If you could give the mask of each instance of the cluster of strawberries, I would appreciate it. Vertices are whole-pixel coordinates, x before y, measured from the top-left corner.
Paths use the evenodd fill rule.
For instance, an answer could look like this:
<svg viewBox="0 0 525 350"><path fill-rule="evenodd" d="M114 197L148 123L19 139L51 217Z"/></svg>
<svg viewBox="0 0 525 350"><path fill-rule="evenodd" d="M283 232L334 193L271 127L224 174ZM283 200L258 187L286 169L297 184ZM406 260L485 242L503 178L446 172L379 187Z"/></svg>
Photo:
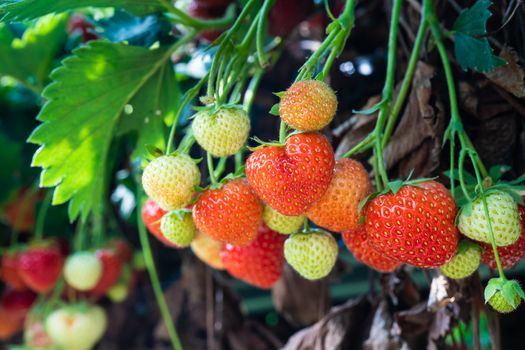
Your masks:
<svg viewBox="0 0 525 350"><path fill-rule="evenodd" d="M118 239L110 240L107 245L95 250L70 253L67 241L59 239L47 239L26 245L13 247L2 254L0 277L7 287L0 299L0 339L7 339L24 329L25 344L33 347L58 346L62 348L89 349L100 339L106 328L106 316L104 310L94 304L84 304L72 303L58 307L56 298L70 300L74 294L74 300L81 296L93 301L107 295L113 302L119 302L125 299L134 282L132 251L125 241ZM65 283L64 288L58 288L62 277ZM40 302L36 302L37 295L41 295Z"/></svg>
<svg viewBox="0 0 525 350"><path fill-rule="evenodd" d="M211 169L212 185L196 197L193 190L200 182L200 171L188 154L178 152L153 159L144 169L143 186L150 199L143 208L143 217L150 231L166 244L178 247L191 246L197 256L215 268L223 268L236 277L261 288L269 288L279 279L285 259L302 277L313 280L323 278L330 273L337 259L338 245L331 232L342 233L343 242L356 258L377 271L390 272L404 264L425 268L439 268L450 278L463 278L473 274L482 259L494 268L489 233L481 199L474 200L469 211L458 209L452 196L442 184L431 180L414 180L392 185L385 191L373 193L369 175L361 163L351 159L335 159L331 144L319 131L331 122L337 110L337 99L330 87L321 81L307 80L294 83L286 92L280 94L279 114L283 122L297 131L290 134L283 143L264 144L256 148L246 161L245 178L229 176L217 183ZM248 138L251 123L245 110L233 107L206 112L202 110L194 116L192 128L197 143L212 156L223 157L232 155L240 150ZM505 267L510 267L524 256L524 219L519 217L518 205L510 195L501 191L493 191L486 195L494 233ZM309 229L309 220L322 229Z"/></svg>

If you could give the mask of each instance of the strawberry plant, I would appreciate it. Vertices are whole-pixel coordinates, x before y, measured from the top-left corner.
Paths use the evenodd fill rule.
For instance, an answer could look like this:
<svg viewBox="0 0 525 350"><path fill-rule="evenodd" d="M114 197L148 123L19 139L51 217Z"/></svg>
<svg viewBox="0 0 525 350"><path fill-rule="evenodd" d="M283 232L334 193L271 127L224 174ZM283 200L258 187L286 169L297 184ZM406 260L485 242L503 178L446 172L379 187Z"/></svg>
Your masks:
<svg viewBox="0 0 525 350"><path fill-rule="evenodd" d="M521 314L524 246L525 132L523 100L525 96L523 2L396 0L384 3L349 0L146 0L0 0L0 111L1 182L0 199L0 339L12 342L24 331L24 346L81 349L130 346L211 349L228 348L287 349L325 348L318 340L330 335L330 348L407 348L416 343L430 348L482 348L484 333L496 350L510 338L505 317L500 328L494 312ZM367 292L368 298L353 298ZM153 329L160 320L163 328Z"/></svg>

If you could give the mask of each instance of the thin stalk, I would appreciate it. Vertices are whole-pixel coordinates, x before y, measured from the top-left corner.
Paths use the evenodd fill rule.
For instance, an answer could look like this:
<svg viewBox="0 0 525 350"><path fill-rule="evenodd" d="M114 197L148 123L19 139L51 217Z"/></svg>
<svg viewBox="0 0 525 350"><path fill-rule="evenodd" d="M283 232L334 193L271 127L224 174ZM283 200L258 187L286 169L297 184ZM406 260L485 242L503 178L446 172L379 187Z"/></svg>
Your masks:
<svg viewBox="0 0 525 350"><path fill-rule="evenodd" d="M261 67L265 67L267 63L267 59L264 48L264 39L266 31L266 26L269 12L271 8L274 4L276 0L265 0L259 17L257 21L257 30L256 41L257 55L259 63Z"/></svg>
<svg viewBox="0 0 525 350"><path fill-rule="evenodd" d="M247 113L250 113L255 97L257 89L264 74L264 70L260 69L254 74L254 75L251 79L247 88L244 94L244 99L243 104L245 109Z"/></svg>
<svg viewBox="0 0 525 350"><path fill-rule="evenodd" d="M173 347L176 350L183 350L181 342L174 324L166 301L164 296L156 268L148 237L145 226L142 220L142 216L140 210L137 209L137 221L140 240L145 264L149 274L155 297L162 317ZM136 198L140 201L142 197L140 182L137 186Z"/></svg>
<svg viewBox="0 0 525 350"><path fill-rule="evenodd" d="M46 216L52 200L53 192L50 190L48 190L38 213L35 228L35 233L34 238L37 240L42 240L44 234L43 234Z"/></svg>
<svg viewBox="0 0 525 350"><path fill-rule="evenodd" d="M201 20L196 18L192 17L185 12L180 9L170 5L167 9L169 14L167 17L172 19L178 23L191 27L199 31L206 29L218 29L225 28L233 22L235 18L235 6L229 6L225 14L222 18Z"/></svg>
<svg viewBox="0 0 525 350"><path fill-rule="evenodd" d="M208 151L207 153L207 163L208 169L211 185L216 185L217 183L217 179L215 175L215 173L213 161L213 157Z"/></svg>
<svg viewBox="0 0 525 350"><path fill-rule="evenodd" d="M226 162L228 158L229 157L221 157L217 166L214 172L216 178L220 178L220 177L223 173L225 169Z"/></svg>
<svg viewBox="0 0 525 350"><path fill-rule="evenodd" d="M279 135L279 143L281 143L281 144L285 142L287 133L287 128L288 128L286 124L281 120L280 124Z"/></svg>

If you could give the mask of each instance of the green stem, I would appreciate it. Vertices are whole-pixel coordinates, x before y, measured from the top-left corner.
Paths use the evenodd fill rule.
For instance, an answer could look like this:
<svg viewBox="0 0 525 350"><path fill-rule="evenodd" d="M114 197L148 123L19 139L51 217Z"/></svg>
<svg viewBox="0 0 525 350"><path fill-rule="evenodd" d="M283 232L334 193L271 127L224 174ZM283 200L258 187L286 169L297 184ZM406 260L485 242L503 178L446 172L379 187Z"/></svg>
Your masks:
<svg viewBox="0 0 525 350"><path fill-rule="evenodd" d="M285 142L287 133L287 128L288 128L286 124L281 120L280 124L279 135L279 143L283 144Z"/></svg>
<svg viewBox="0 0 525 350"><path fill-rule="evenodd" d="M308 233L310 230L310 226L309 221L307 217L304 218L303 227L303 231L304 233Z"/></svg>
<svg viewBox="0 0 525 350"><path fill-rule="evenodd" d="M410 88L417 65L426 34L428 30L428 24L424 13L423 13L412 51L410 56L409 61L402 84L395 102L392 108L389 119L387 123L382 142L382 147L384 148L393 132L394 127L400 112L404 104Z"/></svg>
<svg viewBox="0 0 525 350"><path fill-rule="evenodd" d="M370 133L361 141L355 146L340 157L340 159L348 158L355 154L361 153L366 151L373 147L374 143L374 134Z"/></svg>
<svg viewBox="0 0 525 350"><path fill-rule="evenodd" d="M208 151L207 154L207 163L210 180L212 186L217 184L217 179L215 175L215 172L213 162L213 157Z"/></svg>
<svg viewBox="0 0 525 350"><path fill-rule="evenodd" d="M467 189L465 180L464 179L464 163L467 152L464 148L460 153L459 158L458 167L458 171L459 183L462 191L465 197L470 201L472 201L472 199L469 194Z"/></svg>
<svg viewBox="0 0 525 350"><path fill-rule="evenodd" d="M141 211L137 208L137 219L139 235L145 264L149 274L155 297L162 317L171 341L172 345L175 350L183 350L178 334L170 314L168 306L164 296L156 268L146 229L142 219ZM141 203L142 195L140 182L138 181L136 197L140 204Z"/></svg>
<svg viewBox="0 0 525 350"><path fill-rule="evenodd" d="M264 48L264 39L266 31L266 26L269 12L271 8L274 4L276 0L265 0L257 22L257 34L256 39L257 55L259 63L261 67L265 67L267 63L267 59Z"/></svg>
<svg viewBox="0 0 525 350"><path fill-rule="evenodd" d="M229 157L221 157L217 166L214 172L215 178L220 178L220 177L223 173L225 169L226 162L228 158Z"/></svg>
<svg viewBox="0 0 525 350"><path fill-rule="evenodd" d="M234 160L235 162L235 173L238 173L243 164L243 157L245 149L243 146L239 152L235 154Z"/></svg>
<svg viewBox="0 0 525 350"><path fill-rule="evenodd" d="M43 233L44 231L45 221L47 214L48 210L50 206L53 194L52 190L48 190L38 213L37 219L35 227L35 234L34 236L35 240L42 240L44 235Z"/></svg>
<svg viewBox="0 0 525 350"><path fill-rule="evenodd" d="M224 28L231 24L235 18L235 7L236 6L232 5L227 8L225 15L222 18L202 20L192 17L185 12L173 6L169 6L167 9L170 16L166 17L171 18L178 23L188 26L200 31L206 29L219 29Z"/></svg>
<svg viewBox="0 0 525 350"><path fill-rule="evenodd" d="M257 71L251 79L246 90L244 94L244 98L243 102L244 108L248 114L250 113L255 97L257 89L264 74L264 70L260 69L257 70Z"/></svg>

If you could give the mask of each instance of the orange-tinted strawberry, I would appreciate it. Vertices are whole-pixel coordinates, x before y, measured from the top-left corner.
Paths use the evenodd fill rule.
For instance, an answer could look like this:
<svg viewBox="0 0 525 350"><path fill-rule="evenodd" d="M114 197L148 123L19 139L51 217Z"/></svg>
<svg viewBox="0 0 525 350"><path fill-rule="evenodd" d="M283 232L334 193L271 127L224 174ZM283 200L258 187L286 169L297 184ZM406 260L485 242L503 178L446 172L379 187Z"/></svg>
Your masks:
<svg viewBox="0 0 525 350"><path fill-rule="evenodd" d="M221 258L224 264L225 269L233 276L245 282L260 288L271 288L281 275L284 262L284 256L283 249L286 236L280 234L271 230L263 224L260 228L257 237L247 245L241 247L227 244L223 248L221 252Z"/></svg>
<svg viewBox="0 0 525 350"><path fill-rule="evenodd" d="M9 226L11 226L16 231L26 232L32 230L35 224L35 211L36 203L40 194L30 189L22 189L17 193L15 198L10 202L6 204L3 210L3 218Z"/></svg>
<svg viewBox="0 0 525 350"><path fill-rule="evenodd" d="M145 225L149 232L165 245L169 247L176 248L180 248L165 238L161 231L160 227L161 219L167 212L162 209L154 200L148 199L144 204L142 208L142 215L143 221Z"/></svg>
<svg viewBox="0 0 525 350"><path fill-rule="evenodd" d="M367 196L371 193L372 189L368 174L362 164L354 160L348 159L341 159L336 162L334 175L328 188L321 199L313 204L306 213L309 219L317 225L329 230L336 232L340 232L356 228L358 220L362 215L358 209L359 203Z"/></svg>
<svg viewBox="0 0 525 350"><path fill-rule="evenodd" d="M62 273L62 269L64 262L64 258L58 246L55 241L46 241L33 244L19 254L18 263L18 272L21 278L30 289L37 293L47 292L51 290Z"/></svg>
<svg viewBox="0 0 525 350"><path fill-rule="evenodd" d="M10 252L8 251L3 254L2 258L1 271L0 269L2 279L7 285L14 289L23 289L27 287L24 282L20 276L18 270L18 252Z"/></svg>
<svg viewBox="0 0 525 350"><path fill-rule="evenodd" d="M111 248L103 248L97 250L95 254L101 261L103 266L102 271L102 275L99 280L95 287L88 291L89 294L95 296L101 296L105 295L108 291L118 280L120 276L122 268L122 261L118 253L115 249Z"/></svg>
<svg viewBox="0 0 525 350"><path fill-rule="evenodd" d="M214 239L227 243L238 245L245 245L255 238L262 220L263 205L249 184L245 179L236 179L228 182L218 189L207 189L201 196L193 208L193 216L194 222L198 230Z"/></svg>
<svg viewBox="0 0 525 350"><path fill-rule="evenodd" d="M391 272L401 266L401 263L389 258L375 249L370 243L367 237L366 227L363 223L354 229L342 232L342 239L348 249L354 256L357 260L374 269L381 272Z"/></svg>
<svg viewBox="0 0 525 350"><path fill-rule="evenodd" d="M314 131L321 130L331 122L335 115L337 108L337 99L334 92L326 83L316 80L307 80L294 83L290 88L288 88L282 97L279 106L279 113L282 120L292 128L305 131Z"/></svg>
<svg viewBox="0 0 525 350"><path fill-rule="evenodd" d="M302 133L290 136L284 146L268 146L255 151L248 159L246 163L246 174L250 183L260 197L271 207L284 215L295 216L303 214L314 203L321 198L328 187L333 176L335 160L332 148L326 137L319 133Z"/></svg>
<svg viewBox="0 0 525 350"><path fill-rule="evenodd" d="M220 257L220 253L225 243L215 240L211 238L205 234L197 231L194 239L191 244L191 248L194 254L203 262L215 269L222 270L224 269L224 265Z"/></svg>
<svg viewBox="0 0 525 350"><path fill-rule="evenodd" d="M514 243L510 245L497 248L502 268L506 270L512 268L522 260L525 256L525 206L518 205L518 208L520 217L521 229L521 234L518 240ZM481 259L483 263L487 264L491 269L497 269L497 265L493 253L491 244L481 243L482 251Z"/></svg>
<svg viewBox="0 0 525 350"><path fill-rule="evenodd" d="M446 188L442 185L434 181L426 181L414 186L405 185L396 193L390 193L378 196L369 203L366 210L366 229L368 237L377 250L394 260L424 268L434 268L444 265L456 254L458 242L458 233L454 223L457 210L454 200Z"/></svg>

